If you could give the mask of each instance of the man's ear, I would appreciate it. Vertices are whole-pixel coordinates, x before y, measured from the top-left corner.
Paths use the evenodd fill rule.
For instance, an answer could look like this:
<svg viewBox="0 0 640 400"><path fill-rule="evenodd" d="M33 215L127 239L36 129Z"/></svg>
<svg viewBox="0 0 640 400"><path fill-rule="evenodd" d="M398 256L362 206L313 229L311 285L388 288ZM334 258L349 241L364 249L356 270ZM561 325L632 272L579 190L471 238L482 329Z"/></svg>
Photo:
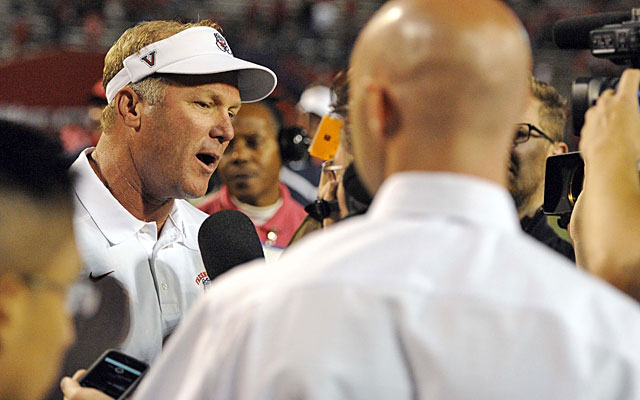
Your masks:
<svg viewBox="0 0 640 400"><path fill-rule="evenodd" d="M121 119L126 126L131 128L138 129L141 123L140 119L141 115L142 100L134 90L128 87L125 87L118 91L115 97L114 101L117 118Z"/></svg>
<svg viewBox="0 0 640 400"><path fill-rule="evenodd" d="M393 138L399 131L401 123L400 113L398 107L398 103L392 94L383 86L374 83L369 85L367 89L369 126L369 131L380 138L389 139Z"/></svg>
<svg viewBox="0 0 640 400"><path fill-rule="evenodd" d="M560 141L555 143L552 146L552 151L550 155L554 155L563 154L568 152L568 145L564 142Z"/></svg>

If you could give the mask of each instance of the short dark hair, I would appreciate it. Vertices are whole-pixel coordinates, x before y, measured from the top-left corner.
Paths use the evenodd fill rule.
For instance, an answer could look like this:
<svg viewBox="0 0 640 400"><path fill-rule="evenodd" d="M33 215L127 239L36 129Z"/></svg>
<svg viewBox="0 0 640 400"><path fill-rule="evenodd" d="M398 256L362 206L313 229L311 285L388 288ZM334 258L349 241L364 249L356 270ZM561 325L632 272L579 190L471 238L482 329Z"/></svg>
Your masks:
<svg viewBox="0 0 640 400"><path fill-rule="evenodd" d="M257 103L266 107L270 113L273 119L276 136L277 139L279 132L282 128L284 124L284 120L283 116L281 112L277 107L278 99L274 98L266 98Z"/></svg>
<svg viewBox="0 0 640 400"><path fill-rule="evenodd" d="M567 103L565 99L561 96L553 86L545 82L539 80L532 76L530 79L530 90L532 95L542 103L539 109L540 128L550 135L552 139L559 141L563 141L567 118L567 112L566 114Z"/></svg>
<svg viewBox="0 0 640 400"><path fill-rule="evenodd" d="M62 146L44 133L35 129L4 120L0 120L0 188L15 190L23 193L38 201L52 201L61 202L70 209L72 204L71 197L72 189L71 178L68 171L69 162L65 159Z"/></svg>

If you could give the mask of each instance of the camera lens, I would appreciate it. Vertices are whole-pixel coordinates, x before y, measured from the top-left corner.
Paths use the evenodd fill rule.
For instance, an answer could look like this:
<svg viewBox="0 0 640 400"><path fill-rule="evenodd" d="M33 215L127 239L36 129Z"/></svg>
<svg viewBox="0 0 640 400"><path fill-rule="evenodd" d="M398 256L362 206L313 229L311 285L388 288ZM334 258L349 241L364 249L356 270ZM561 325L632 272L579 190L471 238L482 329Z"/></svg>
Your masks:
<svg viewBox="0 0 640 400"><path fill-rule="evenodd" d="M569 203L572 209L574 207L578 197L583 189L584 175L584 167L576 167L572 172L569 184L569 188L567 196Z"/></svg>
<svg viewBox="0 0 640 400"><path fill-rule="evenodd" d="M572 103L573 125L574 134L579 137L584 121L584 116L587 110L595 104L597 100L604 91L608 89L616 89L619 81L618 77L604 77L588 78L582 77L577 79L573 82L572 89ZM640 91L639 98L640 100Z"/></svg>
<svg viewBox="0 0 640 400"><path fill-rule="evenodd" d="M586 78L578 78L573 82L571 100L572 98L573 129L576 136L580 136L580 132L584 123L584 116L587 110L594 105L600 96L605 90L610 89L618 90L619 77L608 77ZM640 89L638 92L638 99L640 104Z"/></svg>

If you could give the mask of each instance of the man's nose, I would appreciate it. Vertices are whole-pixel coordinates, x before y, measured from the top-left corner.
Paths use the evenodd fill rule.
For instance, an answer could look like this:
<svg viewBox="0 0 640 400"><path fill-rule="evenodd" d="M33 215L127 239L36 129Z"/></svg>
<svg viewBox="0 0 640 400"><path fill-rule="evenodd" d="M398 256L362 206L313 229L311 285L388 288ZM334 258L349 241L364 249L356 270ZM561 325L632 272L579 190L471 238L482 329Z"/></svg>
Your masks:
<svg viewBox="0 0 640 400"><path fill-rule="evenodd" d="M217 139L222 143L226 142L230 142L234 137L234 131L233 126L231 122L231 118L227 115L217 118L213 121L210 131L210 137Z"/></svg>
<svg viewBox="0 0 640 400"><path fill-rule="evenodd" d="M234 143L232 153L232 161L236 163L242 163L248 161L250 154L250 150L242 140L235 140Z"/></svg>

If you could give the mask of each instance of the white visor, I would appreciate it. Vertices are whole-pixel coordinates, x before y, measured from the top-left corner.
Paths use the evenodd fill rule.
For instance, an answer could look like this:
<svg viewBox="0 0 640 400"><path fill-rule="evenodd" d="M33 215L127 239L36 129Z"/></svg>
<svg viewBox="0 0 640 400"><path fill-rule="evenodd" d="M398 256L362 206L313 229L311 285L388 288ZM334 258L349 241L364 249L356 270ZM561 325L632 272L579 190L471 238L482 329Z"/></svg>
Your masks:
<svg viewBox="0 0 640 400"><path fill-rule="evenodd" d="M143 48L137 53L129 56L123 62L124 67L108 83L106 89L106 96L109 103L113 100L117 92L128 84L137 82L154 73L187 74L203 75L234 71L238 71L238 87L242 102L255 102L266 98L275 88L277 81L275 73L266 67L239 59L234 57L231 50L224 37L214 28L202 26L189 28L165 39L153 43Z"/></svg>

